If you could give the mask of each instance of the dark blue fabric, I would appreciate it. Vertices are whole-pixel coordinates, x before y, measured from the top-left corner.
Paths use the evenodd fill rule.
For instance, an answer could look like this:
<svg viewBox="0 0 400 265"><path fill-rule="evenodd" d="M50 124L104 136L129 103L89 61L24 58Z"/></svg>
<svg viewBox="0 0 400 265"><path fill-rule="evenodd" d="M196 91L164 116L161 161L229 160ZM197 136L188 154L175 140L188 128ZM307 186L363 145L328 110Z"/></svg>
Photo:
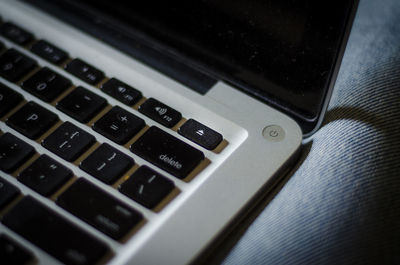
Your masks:
<svg viewBox="0 0 400 265"><path fill-rule="evenodd" d="M287 183L255 220L223 261L224 265L243 264L400 264L400 0L361 0L334 92L324 123L321 128L304 147L304 151L299 163Z"/></svg>

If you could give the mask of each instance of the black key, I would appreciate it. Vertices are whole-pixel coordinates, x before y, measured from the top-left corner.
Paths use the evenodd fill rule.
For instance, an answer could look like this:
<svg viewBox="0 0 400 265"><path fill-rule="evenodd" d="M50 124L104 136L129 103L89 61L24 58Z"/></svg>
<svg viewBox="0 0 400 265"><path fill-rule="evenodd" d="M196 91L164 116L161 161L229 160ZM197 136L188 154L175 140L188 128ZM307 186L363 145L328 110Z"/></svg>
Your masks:
<svg viewBox="0 0 400 265"><path fill-rule="evenodd" d="M27 137L32 139L36 139L51 127L58 121L58 116L50 111L42 107L34 102L31 101L27 103L20 109L11 116L10 116L6 122L8 125Z"/></svg>
<svg viewBox="0 0 400 265"><path fill-rule="evenodd" d="M171 135L152 125L136 142L134 142L131 147L131 151L157 166L164 170L181 179L186 177L204 158L204 154L200 151Z"/></svg>
<svg viewBox="0 0 400 265"><path fill-rule="evenodd" d="M130 168L134 165L134 160L128 156L105 143L104 143L99 147L84 160L80 163L80 168L87 172L98 179L108 184L112 184L126 172Z"/></svg>
<svg viewBox="0 0 400 265"><path fill-rule="evenodd" d="M80 59L74 59L65 66L65 70L69 72L84 81L92 85L95 85L101 81L105 76L103 72L92 66L88 64Z"/></svg>
<svg viewBox="0 0 400 265"><path fill-rule="evenodd" d="M153 98L149 98L148 100L139 107L139 111L145 115L165 126L169 128L173 127L175 125L180 121L182 117L181 113L160 102Z"/></svg>
<svg viewBox="0 0 400 265"><path fill-rule="evenodd" d="M44 40L40 40L31 46L31 51L34 53L38 55L44 59L54 64L59 65L65 61L68 57L68 54L64 51Z"/></svg>
<svg viewBox="0 0 400 265"><path fill-rule="evenodd" d="M42 145L46 148L62 158L68 161L73 161L75 160L95 143L95 137L86 132L69 122L65 122L59 127L50 135L45 139L43 140Z"/></svg>
<svg viewBox="0 0 400 265"><path fill-rule="evenodd" d="M38 159L22 172L19 175L17 179L27 186L44 196L48 196L52 194L59 188L67 181L71 178L73 174L72 171L57 162L53 159L46 155L41 155Z"/></svg>
<svg viewBox="0 0 400 265"><path fill-rule="evenodd" d="M0 57L0 76L1 76L9 81L14 82L18 81L25 75L32 70L33 70L36 65L36 61L26 56L19 52L14 49L10 49L3 53Z"/></svg>
<svg viewBox="0 0 400 265"><path fill-rule="evenodd" d="M2 24L0 28L0 31L3 36L17 44L21 45L25 45L31 41L33 40L33 35L25 30L16 25L12 23L7 22L3 24Z"/></svg>
<svg viewBox="0 0 400 265"><path fill-rule="evenodd" d="M0 51L4 49L5 47L4 43L0 41Z"/></svg>
<svg viewBox="0 0 400 265"><path fill-rule="evenodd" d="M51 102L53 100L71 86L72 84L70 80L60 75L46 67L44 67L27 80L23 82L22 87L24 89L39 98L47 102Z"/></svg>
<svg viewBox="0 0 400 265"><path fill-rule="evenodd" d="M21 102L23 98L20 94L16 92L4 85L0 83L0 117L4 116L5 114L15 107Z"/></svg>
<svg viewBox="0 0 400 265"><path fill-rule="evenodd" d="M24 247L19 244L7 236L3 234L1 235L0 236L0 254L1 260L3 264L20 264L20 265L32 263L33 264L34 257L32 253Z"/></svg>
<svg viewBox="0 0 400 265"><path fill-rule="evenodd" d="M145 125L144 120L125 110L118 106L114 106L110 111L101 118L93 125L93 129L103 135L115 142L119 144L124 144L140 131Z"/></svg>
<svg viewBox="0 0 400 265"><path fill-rule="evenodd" d="M193 119L189 119L186 123L179 128L178 133L182 135L192 141L209 150L213 150L222 142L223 138L221 134L200 123Z"/></svg>
<svg viewBox="0 0 400 265"><path fill-rule="evenodd" d="M77 87L77 88L60 101L57 105L57 108L64 112L75 119L83 123L87 122L91 119L97 114L106 106L107 102L105 99L90 91L82 87Z"/></svg>
<svg viewBox="0 0 400 265"><path fill-rule="evenodd" d="M113 197L83 178L80 178L65 192L57 199L57 204L96 228L107 235L114 239L120 239L124 236L136 225L142 220L142 215L127 205ZM81 193L85 195L83 199Z"/></svg>
<svg viewBox="0 0 400 265"><path fill-rule="evenodd" d="M27 160L35 153L35 149L33 147L19 139L13 135L9 133L4 133L0 138L0 169L7 173L11 173L15 170Z"/></svg>
<svg viewBox="0 0 400 265"><path fill-rule="evenodd" d="M1 178L0 179L0 209L4 207L9 203L20 193L19 189L5 180ZM1 258L1 254L0 256Z"/></svg>
<svg viewBox="0 0 400 265"><path fill-rule="evenodd" d="M119 187L120 192L124 194L134 200L146 207L151 209L157 206L175 187L173 182L146 166L142 166L125 182Z"/></svg>
<svg viewBox="0 0 400 265"><path fill-rule="evenodd" d="M106 93L125 104L129 106L132 106L142 98L142 94L141 92L126 84L118 80L119 79L112 78L102 85L102 91Z"/></svg>
<svg viewBox="0 0 400 265"><path fill-rule="evenodd" d="M65 219L63 217L49 209L28 195L23 199L5 215L2 221L6 226L60 261L66 264L76 264L80 265L89 264L94 264L100 260L109 250L107 246L86 232Z"/></svg>

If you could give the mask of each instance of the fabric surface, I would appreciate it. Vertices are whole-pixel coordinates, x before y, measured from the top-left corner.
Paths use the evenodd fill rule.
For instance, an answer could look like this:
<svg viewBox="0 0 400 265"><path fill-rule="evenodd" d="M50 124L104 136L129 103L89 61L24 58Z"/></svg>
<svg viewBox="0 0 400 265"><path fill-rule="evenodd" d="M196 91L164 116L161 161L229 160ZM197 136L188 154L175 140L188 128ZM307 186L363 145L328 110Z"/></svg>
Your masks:
<svg viewBox="0 0 400 265"><path fill-rule="evenodd" d="M304 147L302 157L286 184L249 227L222 263L226 265L241 264L400 264L400 0L361 0L359 6L334 92L322 127Z"/></svg>

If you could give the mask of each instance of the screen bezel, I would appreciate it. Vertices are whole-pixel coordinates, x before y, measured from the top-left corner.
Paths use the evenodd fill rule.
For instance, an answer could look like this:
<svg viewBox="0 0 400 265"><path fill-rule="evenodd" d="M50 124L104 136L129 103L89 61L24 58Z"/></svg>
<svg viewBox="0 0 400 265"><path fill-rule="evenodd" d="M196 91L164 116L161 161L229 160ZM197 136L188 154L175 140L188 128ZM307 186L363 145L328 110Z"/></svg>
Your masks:
<svg viewBox="0 0 400 265"><path fill-rule="evenodd" d="M262 99L252 92L245 83L217 71L209 71L210 67L204 64L182 55L174 49L166 46L150 37L129 28L105 14L93 9L86 5L68 0L59 0L51 1L41 0L35 1L27 0L31 3L83 30L108 43L137 58L141 51L136 51L132 52L132 49L126 49L126 45L120 45L127 39L122 37L127 36L137 40L144 45L172 58L176 59L177 62L190 68L201 74L202 78L199 80L211 80L204 83L208 84L213 84L213 79L222 80L228 83L251 96L277 108L290 116L298 122L305 136L311 135L320 125L328 104L338 72L341 60L355 14L358 1L351 1L351 6L348 11L345 23L345 27L340 37L339 46L329 74L324 92L323 101L319 103L320 108L317 114L313 117L307 116L297 109L293 108L271 96L272 97ZM114 32L111 37L106 37L104 30L105 25ZM154 66L152 58L147 64ZM178 70L176 76L182 76ZM138 60L148 57L144 56ZM208 91L205 88L204 92Z"/></svg>

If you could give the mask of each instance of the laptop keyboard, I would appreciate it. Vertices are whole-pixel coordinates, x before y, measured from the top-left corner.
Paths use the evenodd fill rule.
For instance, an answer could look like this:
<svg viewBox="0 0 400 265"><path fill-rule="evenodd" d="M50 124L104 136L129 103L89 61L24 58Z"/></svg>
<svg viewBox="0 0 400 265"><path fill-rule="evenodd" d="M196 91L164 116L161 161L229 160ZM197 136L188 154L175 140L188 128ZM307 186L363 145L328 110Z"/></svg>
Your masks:
<svg viewBox="0 0 400 265"><path fill-rule="evenodd" d="M2 123L44 147L39 152L27 141L9 132L0 132L0 170L14 177L26 187L54 202L60 210L70 213L112 239L122 244L144 226L149 225L138 204L158 214L181 192L176 185L176 181L190 181L210 163L204 151L211 150L217 154L224 144L222 135L198 121L183 118L182 113L154 98L144 98L142 92L114 77L108 78L102 70L78 58L69 58L68 52L44 40L36 40L34 35L21 27L6 21L0 27L1 35L25 51L21 52L7 44L0 42L0 76L10 82L14 83L45 104L37 100L28 101L19 93L7 86L4 81L0 83L0 117ZM108 260L113 254L109 246L78 225L53 210L44 203L29 195L23 195L20 188L0 177L0 213L1 223L60 261L69 264L92 264ZM8 261L21 260L25 263L34 259L33 254L5 235L0 235L1 255ZM41 65L29 56L30 52L53 64L53 68L59 68L83 81L89 86L94 86L96 92L82 86L75 86L67 76ZM72 168L77 166L92 177L119 191L130 203L123 202L89 179L74 175ZM108 104L107 96L112 97L129 108ZM112 141L113 145L97 140L93 131ZM154 168L136 163L135 155L152 164ZM61 119L54 111L48 110L51 105L69 117ZM147 124L140 114L152 119L158 126ZM193 145L180 140L173 133L177 133L191 141ZM131 155L118 151L121 147L126 149ZM56 162L54 156L60 157L65 163Z"/></svg>

